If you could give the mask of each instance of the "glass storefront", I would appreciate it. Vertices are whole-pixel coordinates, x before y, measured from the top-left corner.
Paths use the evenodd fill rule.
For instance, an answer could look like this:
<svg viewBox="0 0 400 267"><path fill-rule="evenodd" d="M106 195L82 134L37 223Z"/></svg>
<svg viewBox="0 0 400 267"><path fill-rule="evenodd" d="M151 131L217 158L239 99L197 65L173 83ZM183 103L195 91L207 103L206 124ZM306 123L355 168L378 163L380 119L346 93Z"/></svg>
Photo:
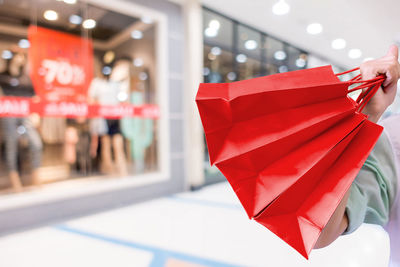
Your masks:
<svg viewBox="0 0 400 267"><path fill-rule="evenodd" d="M77 1L35 0L3 0L0 9L0 94L0 127L0 192L18 191L27 186L88 177L134 176L159 170L159 152L158 93L156 85L157 69L156 49L157 37L157 22L149 17L134 17L112 11L101 7Z"/></svg>
<svg viewBox="0 0 400 267"><path fill-rule="evenodd" d="M303 69L307 67L308 53L302 50L246 25L240 23L214 11L204 7L203 12L204 56L204 68L203 70L204 82L212 83L229 82L290 71ZM223 176L215 167L211 167L209 162L207 149L205 149L204 161L204 165L206 184L224 180Z"/></svg>

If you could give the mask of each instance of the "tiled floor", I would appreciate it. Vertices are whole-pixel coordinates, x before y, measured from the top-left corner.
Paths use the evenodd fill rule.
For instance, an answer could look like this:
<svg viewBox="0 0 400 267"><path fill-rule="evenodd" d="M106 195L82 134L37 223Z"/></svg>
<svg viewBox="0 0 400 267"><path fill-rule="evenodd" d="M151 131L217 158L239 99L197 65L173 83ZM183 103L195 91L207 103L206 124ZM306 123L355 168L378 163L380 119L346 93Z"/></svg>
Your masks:
<svg viewBox="0 0 400 267"><path fill-rule="evenodd" d="M50 267L91 266L100 267L107 266L160 267L247 266L276 267L297 266L328 267L332 266L349 267L386 267L389 255L389 240L382 228L369 225L364 225L356 232L346 237L342 237L326 249L312 251L309 262L265 228L253 221L249 220L229 186L224 182L193 193L186 193L156 200L66 222L60 225L56 225L7 236L0 239L0 267L22 267L31 266Z"/></svg>

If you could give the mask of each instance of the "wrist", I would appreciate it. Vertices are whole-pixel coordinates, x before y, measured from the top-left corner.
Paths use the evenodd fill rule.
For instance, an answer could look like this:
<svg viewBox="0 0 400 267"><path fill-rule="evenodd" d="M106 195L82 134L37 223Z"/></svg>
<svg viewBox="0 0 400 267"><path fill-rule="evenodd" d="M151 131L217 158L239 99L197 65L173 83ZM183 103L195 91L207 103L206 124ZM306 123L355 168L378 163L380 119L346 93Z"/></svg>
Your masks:
<svg viewBox="0 0 400 267"><path fill-rule="evenodd" d="M368 109L366 106L362 112L363 114L367 115L369 120L375 123L378 122L383 113L384 112L379 110L373 109Z"/></svg>

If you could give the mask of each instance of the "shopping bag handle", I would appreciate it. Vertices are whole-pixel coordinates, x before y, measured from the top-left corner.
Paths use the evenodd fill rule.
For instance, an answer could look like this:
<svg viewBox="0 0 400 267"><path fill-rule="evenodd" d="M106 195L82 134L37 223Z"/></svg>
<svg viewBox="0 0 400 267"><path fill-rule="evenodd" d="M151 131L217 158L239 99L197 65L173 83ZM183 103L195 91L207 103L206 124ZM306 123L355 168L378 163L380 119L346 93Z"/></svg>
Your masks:
<svg viewBox="0 0 400 267"><path fill-rule="evenodd" d="M358 109L357 107L358 112L361 112L376 93L379 89L386 77L385 75L380 75L372 79L366 80L361 80L361 74L359 74L350 80L346 82L350 85L357 84L361 84L349 90L348 89L348 93L354 92L355 91L362 90L356 101L357 105L358 103ZM359 71L359 67L340 73L336 74L336 76L339 76L356 71Z"/></svg>

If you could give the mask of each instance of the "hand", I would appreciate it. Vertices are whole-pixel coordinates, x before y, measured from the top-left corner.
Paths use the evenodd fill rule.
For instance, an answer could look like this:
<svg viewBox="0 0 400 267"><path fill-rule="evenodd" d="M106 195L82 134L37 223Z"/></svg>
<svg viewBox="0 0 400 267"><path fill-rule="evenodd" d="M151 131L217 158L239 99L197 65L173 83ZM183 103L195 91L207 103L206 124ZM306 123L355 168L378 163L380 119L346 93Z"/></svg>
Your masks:
<svg viewBox="0 0 400 267"><path fill-rule="evenodd" d="M360 71L362 76L362 80L366 80L374 78L382 74L386 75L386 78L381 87L371 99L366 106L363 111L363 113L369 115L369 119L374 122L377 122L386 109L394 100L396 95L397 89L397 82L400 77L400 65L398 61L398 50L397 46L393 45L389 48L388 53L383 57L375 60L371 60L363 63L360 67Z"/></svg>

